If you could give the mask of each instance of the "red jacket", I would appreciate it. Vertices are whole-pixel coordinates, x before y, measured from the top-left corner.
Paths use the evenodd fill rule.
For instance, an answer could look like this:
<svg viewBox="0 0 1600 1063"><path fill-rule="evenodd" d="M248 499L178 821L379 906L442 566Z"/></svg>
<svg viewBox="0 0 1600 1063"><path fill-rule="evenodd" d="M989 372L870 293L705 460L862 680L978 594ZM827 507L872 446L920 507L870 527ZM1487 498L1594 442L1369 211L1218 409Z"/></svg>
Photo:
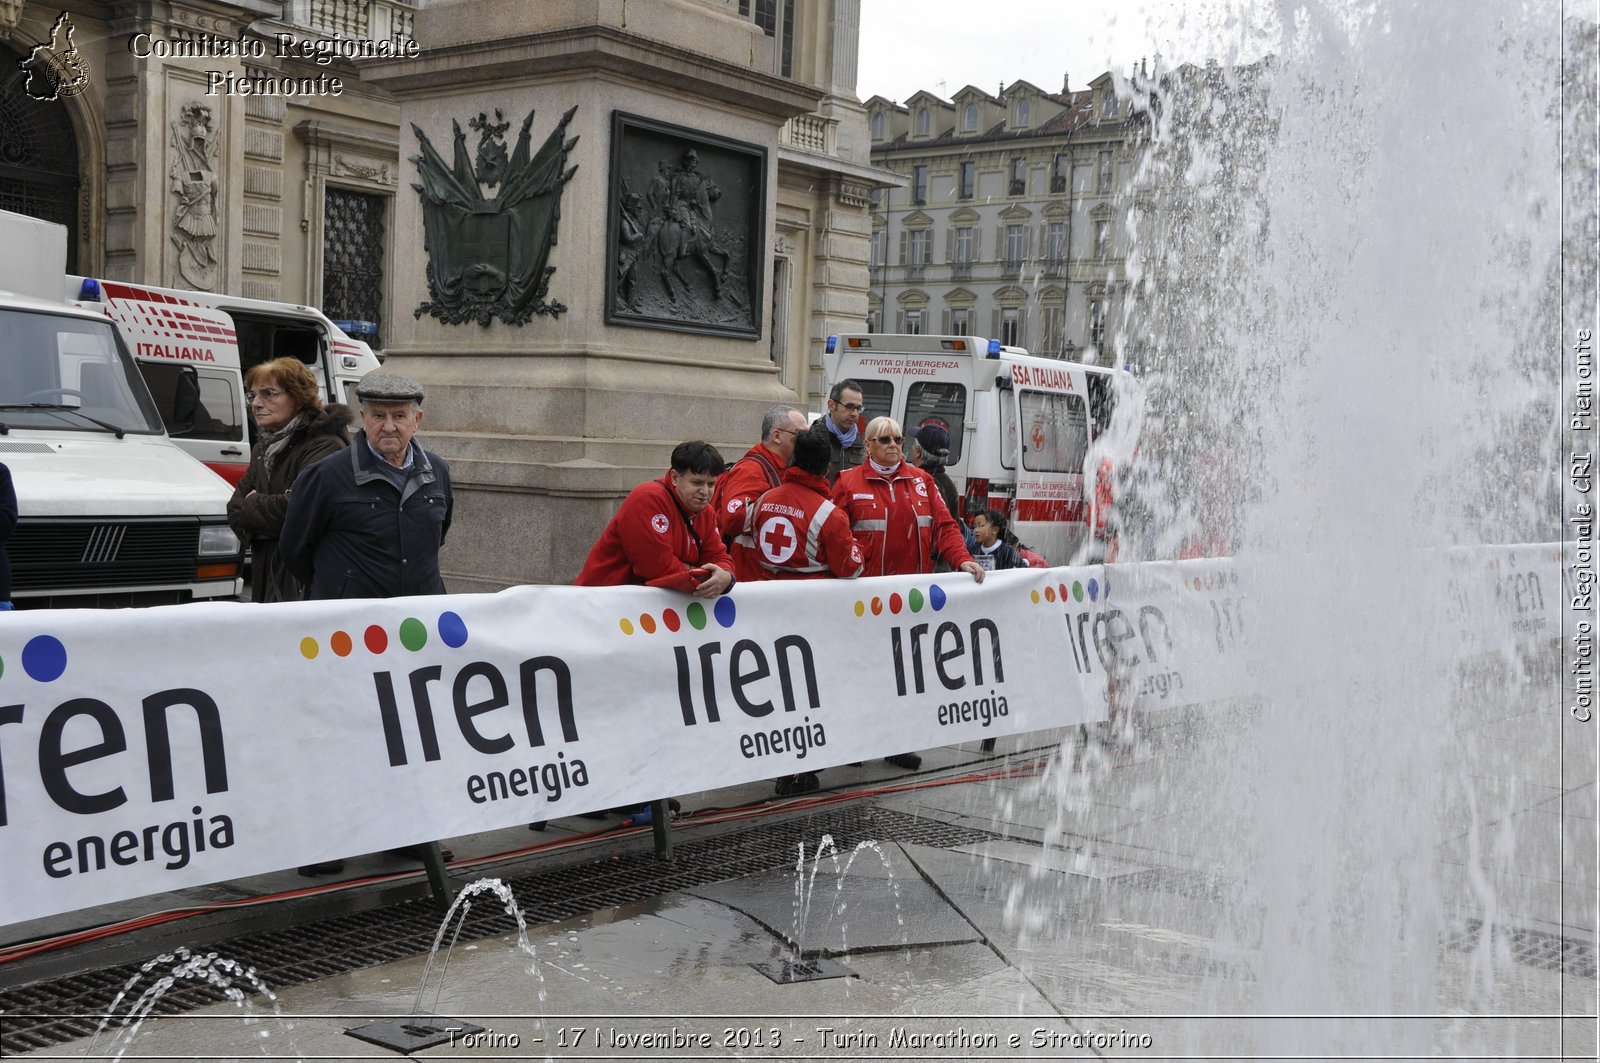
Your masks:
<svg viewBox="0 0 1600 1063"><path fill-rule="evenodd" d="M889 477L882 476L867 463L841 473L833 487L832 501L849 514L852 532L866 555L864 575L932 573L934 549L955 569L971 559L956 521L950 514L932 476L904 461Z"/></svg>
<svg viewBox="0 0 1600 1063"><path fill-rule="evenodd" d="M732 546L736 574L743 580L854 578L862 574L865 555L851 533L847 515L826 497L831 489L826 478L791 467L784 472L782 485L762 493L757 501L743 508L747 524Z"/></svg>
<svg viewBox="0 0 1600 1063"><path fill-rule="evenodd" d="M591 550L575 586L646 585L690 592L700 583L689 570L713 564L733 572L732 561L721 538L710 505L693 519L692 526L668 478L641 484L630 492Z"/></svg>
<svg viewBox="0 0 1600 1063"><path fill-rule="evenodd" d="M746 506L762 493L779 485L786 462L764 445L760 442L717 478L709 508L715 514L717 525L725 543L729 544L744 530Z"/></svg>

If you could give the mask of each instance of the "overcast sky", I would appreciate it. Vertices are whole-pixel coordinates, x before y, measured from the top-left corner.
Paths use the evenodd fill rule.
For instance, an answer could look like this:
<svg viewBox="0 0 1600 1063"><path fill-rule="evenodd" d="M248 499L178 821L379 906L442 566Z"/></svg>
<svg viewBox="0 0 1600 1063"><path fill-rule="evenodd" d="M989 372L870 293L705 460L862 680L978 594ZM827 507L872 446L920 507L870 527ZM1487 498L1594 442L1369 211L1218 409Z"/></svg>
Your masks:
<svg viewBox="0 0 1600 1063"><path fill-rule="evenodd" d="M876 94L900 101L923 88L947 98L968 83L993 93L1000 84L1024 79L1048 91L1060 91L1066 73L1074 90L1085 88L1092 79L1110 68L1126 74L1142 58L1161 54L1164 64L1215 59L1223 63L1260 57L1263 39L1276 34L1272 0L862 0L857 95L863 101Z"/></svg>

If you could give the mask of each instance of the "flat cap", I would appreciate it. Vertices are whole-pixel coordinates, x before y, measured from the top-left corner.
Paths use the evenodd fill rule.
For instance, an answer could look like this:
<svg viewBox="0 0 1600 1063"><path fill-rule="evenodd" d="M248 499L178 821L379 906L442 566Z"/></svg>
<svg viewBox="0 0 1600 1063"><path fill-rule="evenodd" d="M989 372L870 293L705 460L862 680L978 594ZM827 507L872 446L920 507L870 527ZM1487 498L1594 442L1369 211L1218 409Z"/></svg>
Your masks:
<svg viewBox="0 0 1600 1063"><path fill-rule="evenodd" d="M356 386L356 395L361 401L392 403L409 402L422 402L424 395L422 386L413 379L393 371L375 370L362 377Z"/></svg>

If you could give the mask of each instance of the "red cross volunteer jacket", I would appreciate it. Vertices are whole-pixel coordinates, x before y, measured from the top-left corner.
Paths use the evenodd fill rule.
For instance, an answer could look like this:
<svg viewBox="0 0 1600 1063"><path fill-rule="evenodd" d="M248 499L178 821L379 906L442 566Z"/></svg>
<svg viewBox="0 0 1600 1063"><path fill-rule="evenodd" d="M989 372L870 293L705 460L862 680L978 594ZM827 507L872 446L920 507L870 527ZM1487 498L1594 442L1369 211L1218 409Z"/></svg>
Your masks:
<svg viewBox="0 0 1600 1063"><path fill-rule="evenodd" d="M833 487L832 501L849 515L852 531L865 556L864 576L932 573L935 549L954 569L971 560L957 523L940 496L935 480L928 474L904 461L888 476L878 473L869 462L841 473Z"/></svg>
<svg viewBox="0 0 1600 1063"><path fill-rule="evenodd" d="M745 507L746 521L732 548L736 574L742 580L853 578L862 574L865 556L850 531L848 516L827 497L831 488L826 478L793 467L784 471L782 485L762 493L756 501Z"/></svg>
<svg viewBox="0 0 1600 1063"><path fill-rule="evenodd" d="M646 585L690 592L700 583L691 570L712 564L733 572L734 566L718 530L711 505L689 521L672 487L667 477L641 484L630 492L591 550L575 586Z"/></svg>

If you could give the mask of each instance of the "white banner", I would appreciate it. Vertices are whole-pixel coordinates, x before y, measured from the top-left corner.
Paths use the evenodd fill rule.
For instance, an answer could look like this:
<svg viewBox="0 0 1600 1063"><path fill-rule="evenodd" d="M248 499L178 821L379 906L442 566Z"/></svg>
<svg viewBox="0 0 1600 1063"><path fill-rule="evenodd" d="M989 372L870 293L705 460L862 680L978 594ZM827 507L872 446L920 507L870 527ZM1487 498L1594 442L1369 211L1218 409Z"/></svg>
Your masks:
<svg viewBox="0 0 1600 1063"><path fill-rule="evenodd" d="M498 594L272 605L221 603L122 611L41 611L0 614L0 924L282 868L916 750L1105 719L1108 669L1133 686L1143 707L1193 703L1246 693L1242 669L1214 665L1237 647L1248 599L1232 561L1202 561L992 573L981 587L964 574L742 586L715 603L645 588L518 587ZM1558 608L1559 547L1522 548L1525 574L1538 567L1550 618ZM1499 566L1509 547L1467 564Z"/></svg>

